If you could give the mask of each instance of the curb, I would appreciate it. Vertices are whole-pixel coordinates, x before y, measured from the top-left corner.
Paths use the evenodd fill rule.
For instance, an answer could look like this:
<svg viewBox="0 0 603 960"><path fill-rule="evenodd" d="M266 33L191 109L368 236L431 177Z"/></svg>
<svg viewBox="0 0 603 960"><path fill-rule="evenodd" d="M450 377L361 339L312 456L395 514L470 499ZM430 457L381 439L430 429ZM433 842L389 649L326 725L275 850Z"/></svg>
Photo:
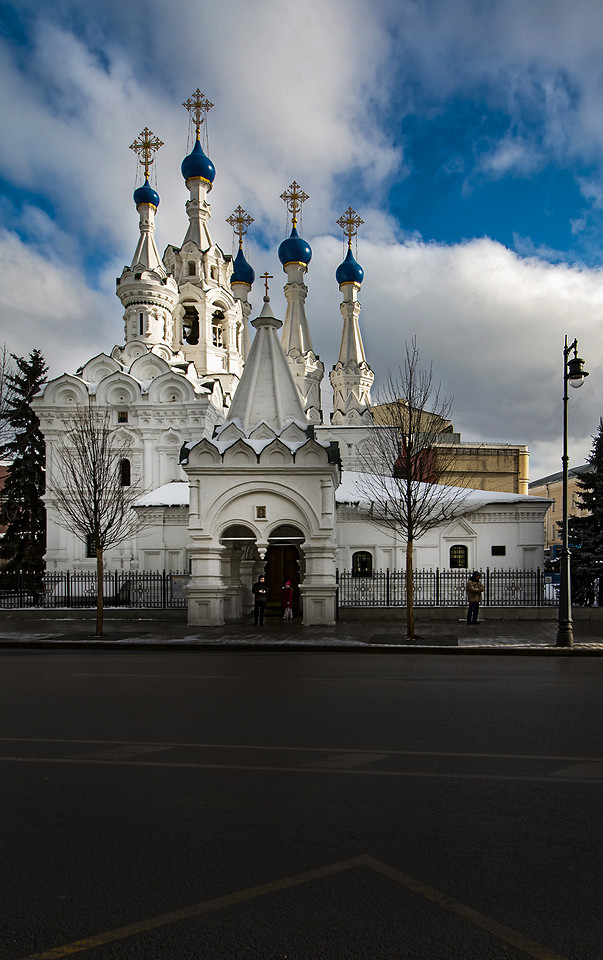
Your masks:
<svg viewBox="0 0 603 960"><path fill-rule="evenodd" d="M587 657L603 656L603 647L591 648L583 644L567 648L543 646L514 646L511 641L508 647L496 646L461 646L440 645L436 643L384 645L374 643L358 645L289 642L285 643L216 643L164 642L105 640L48 640L25 641L0 640L0 649L16 651L23 650L89 650L110 652L125 651L170 652L180 651L209 653L222 652L260 652L328 653L392 654L413 655L457 655Z"/></svg>

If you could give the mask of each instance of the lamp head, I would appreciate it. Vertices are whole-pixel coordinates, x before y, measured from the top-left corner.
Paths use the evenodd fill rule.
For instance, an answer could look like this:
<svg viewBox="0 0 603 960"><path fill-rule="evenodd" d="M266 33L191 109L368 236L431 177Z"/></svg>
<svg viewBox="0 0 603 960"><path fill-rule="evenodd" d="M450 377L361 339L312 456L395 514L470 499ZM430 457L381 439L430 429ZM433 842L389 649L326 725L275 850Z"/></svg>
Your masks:
<svg viewBox="0 0 603 960"><path fill-rule="evenodd" d="M583 369L584 360L575 355L573 358L568 360L567 367L567 378L571 386L575 388L581 387L585 378L590 374Z"/></svg>

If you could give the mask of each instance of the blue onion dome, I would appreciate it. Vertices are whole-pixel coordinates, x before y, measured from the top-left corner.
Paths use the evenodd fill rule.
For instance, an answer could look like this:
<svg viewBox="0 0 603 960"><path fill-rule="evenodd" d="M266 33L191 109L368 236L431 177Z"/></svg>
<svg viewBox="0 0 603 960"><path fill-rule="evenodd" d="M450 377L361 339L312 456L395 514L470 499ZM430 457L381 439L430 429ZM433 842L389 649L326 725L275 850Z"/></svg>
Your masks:
<svg viewBox="0 0 603 960"><path fill-rule="evenodd" d="M206 156L201 146L199 139L197 139L193 149L190 154L186 156L182 162L181 167L182 175L185 181L191 178L200 178L205 180L212 184L215 177L215 169L213 164L210 159Z"/></svg>
<svg viewBox="0 0 603 960"><path fill-rule="evenodd" d="M349 246L347 256L337 269L335 276L338 284L341 285L345 283L354 283L361 284L364 277L364 270L357 262L353 256L351 247Z"/></svg>
<svg viewBox="0 0 603 960"><path fill-rule="evenodd" d="M283 266L292 262L299 262L307 265L310 261L312 256L311 246L302 238L300 238L294 225L290 237L283 241L279 246L278 255L280 261Z"/></svg>
<svg viewBox="0 0 603 960"><path fill-rule="evenodd" d="M149 185L148 179L145 179L145 184L135 190L133 197L136 207L140 204L148 204L152 205L156 208L158 207L160 200L158 193Z"/></svg>
<svg viewBox="0 0 603 960"><path fill-rule="evenodd" d="M240 248L233 264L233 273L230 279L230 284L239 283L244 283L250 286L254 283L255 277L255 272L245 258L242 248Z"/></svg>

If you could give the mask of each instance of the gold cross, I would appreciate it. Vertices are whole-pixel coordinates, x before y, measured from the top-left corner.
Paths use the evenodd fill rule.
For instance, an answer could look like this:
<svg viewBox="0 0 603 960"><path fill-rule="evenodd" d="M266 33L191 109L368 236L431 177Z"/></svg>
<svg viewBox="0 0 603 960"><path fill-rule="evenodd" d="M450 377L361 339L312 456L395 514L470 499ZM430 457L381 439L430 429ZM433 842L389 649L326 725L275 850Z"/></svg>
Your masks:
<svg viewBox="0 0 603 960"><path fill-rule="evenodd" d="M193 94L187 101L182 104L188 111L191 117L194 121L197 135L199 134L200 126L204 121L203 114L207 114L214 105L201 92L199 88Z"/></svg>
<svg viewBox="0 0 603 960"><path fill-rule="evenodd" d="M146 127L130 146L133 151L142 155L138 160L145 169L145 178L148 179L149 175L149 169L154 160L152 155L157 152L160 147L163 146L163 142L157 137Z"/></svg>
<svg viewBox="0 0 603 960"><path fill-rule="evenodd" d="M269 279L273 279L273 276L268 274L266 270L265 274L261 275L260 279L263 279L265 284L265 292L266 290L265 296L268 297L268 281Z"/></svg>
<svg viewBox="0 0 603 960"><path fill-rule="evenodd" d="M226 220L233 228L234 232L239 236L239 247L242 248L243 236L247 233L247 229L250 224L254 222L254 218L247 214L245 210L239 205L233 213Z"/></svg>
<svg viewBox="0 0 603 960"><path fill-rule="evenodd" d="M351 248L352 237L356 235L358 231L358 227L364 223L364 222L350 206L344 214L338 219L337 223L343 230L348 239L348 244Z"/></svg>
<svg viewBox="0 0 603 960"><path fill-rule="evenodd" d="M286 204L288 212L292 214L292 226L296 228L297 220L297 213L300 211L303 204L309 197L294 180L289 189L279 196Z"/></svg>

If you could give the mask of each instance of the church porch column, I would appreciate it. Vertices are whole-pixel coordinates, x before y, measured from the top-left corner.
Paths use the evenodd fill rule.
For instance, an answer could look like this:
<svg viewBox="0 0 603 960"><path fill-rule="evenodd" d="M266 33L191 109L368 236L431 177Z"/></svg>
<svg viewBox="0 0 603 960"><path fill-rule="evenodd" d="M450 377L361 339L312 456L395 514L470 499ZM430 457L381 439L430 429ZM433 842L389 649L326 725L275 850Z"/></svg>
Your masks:
<svg viewBox="0 0 603 960"><path fill-rule="evenodd" d="M191 578L187 589L188 595L188 623L192 625L224 625L224 600L228 589L224 582L222 567L225 548L219 545L212 544L205 546L193 546L190 552L191 568Z"/></svg>
<svg viewBox="0 0 603 960"><path fill-rule="evenodd" d="M305 575L299 591L302 599L303 625L327 625L335 623L336 611L335 607L336 589L335 566L335 547L330 543L328 546L305 546L303 551L305 562Z"/></svg>

